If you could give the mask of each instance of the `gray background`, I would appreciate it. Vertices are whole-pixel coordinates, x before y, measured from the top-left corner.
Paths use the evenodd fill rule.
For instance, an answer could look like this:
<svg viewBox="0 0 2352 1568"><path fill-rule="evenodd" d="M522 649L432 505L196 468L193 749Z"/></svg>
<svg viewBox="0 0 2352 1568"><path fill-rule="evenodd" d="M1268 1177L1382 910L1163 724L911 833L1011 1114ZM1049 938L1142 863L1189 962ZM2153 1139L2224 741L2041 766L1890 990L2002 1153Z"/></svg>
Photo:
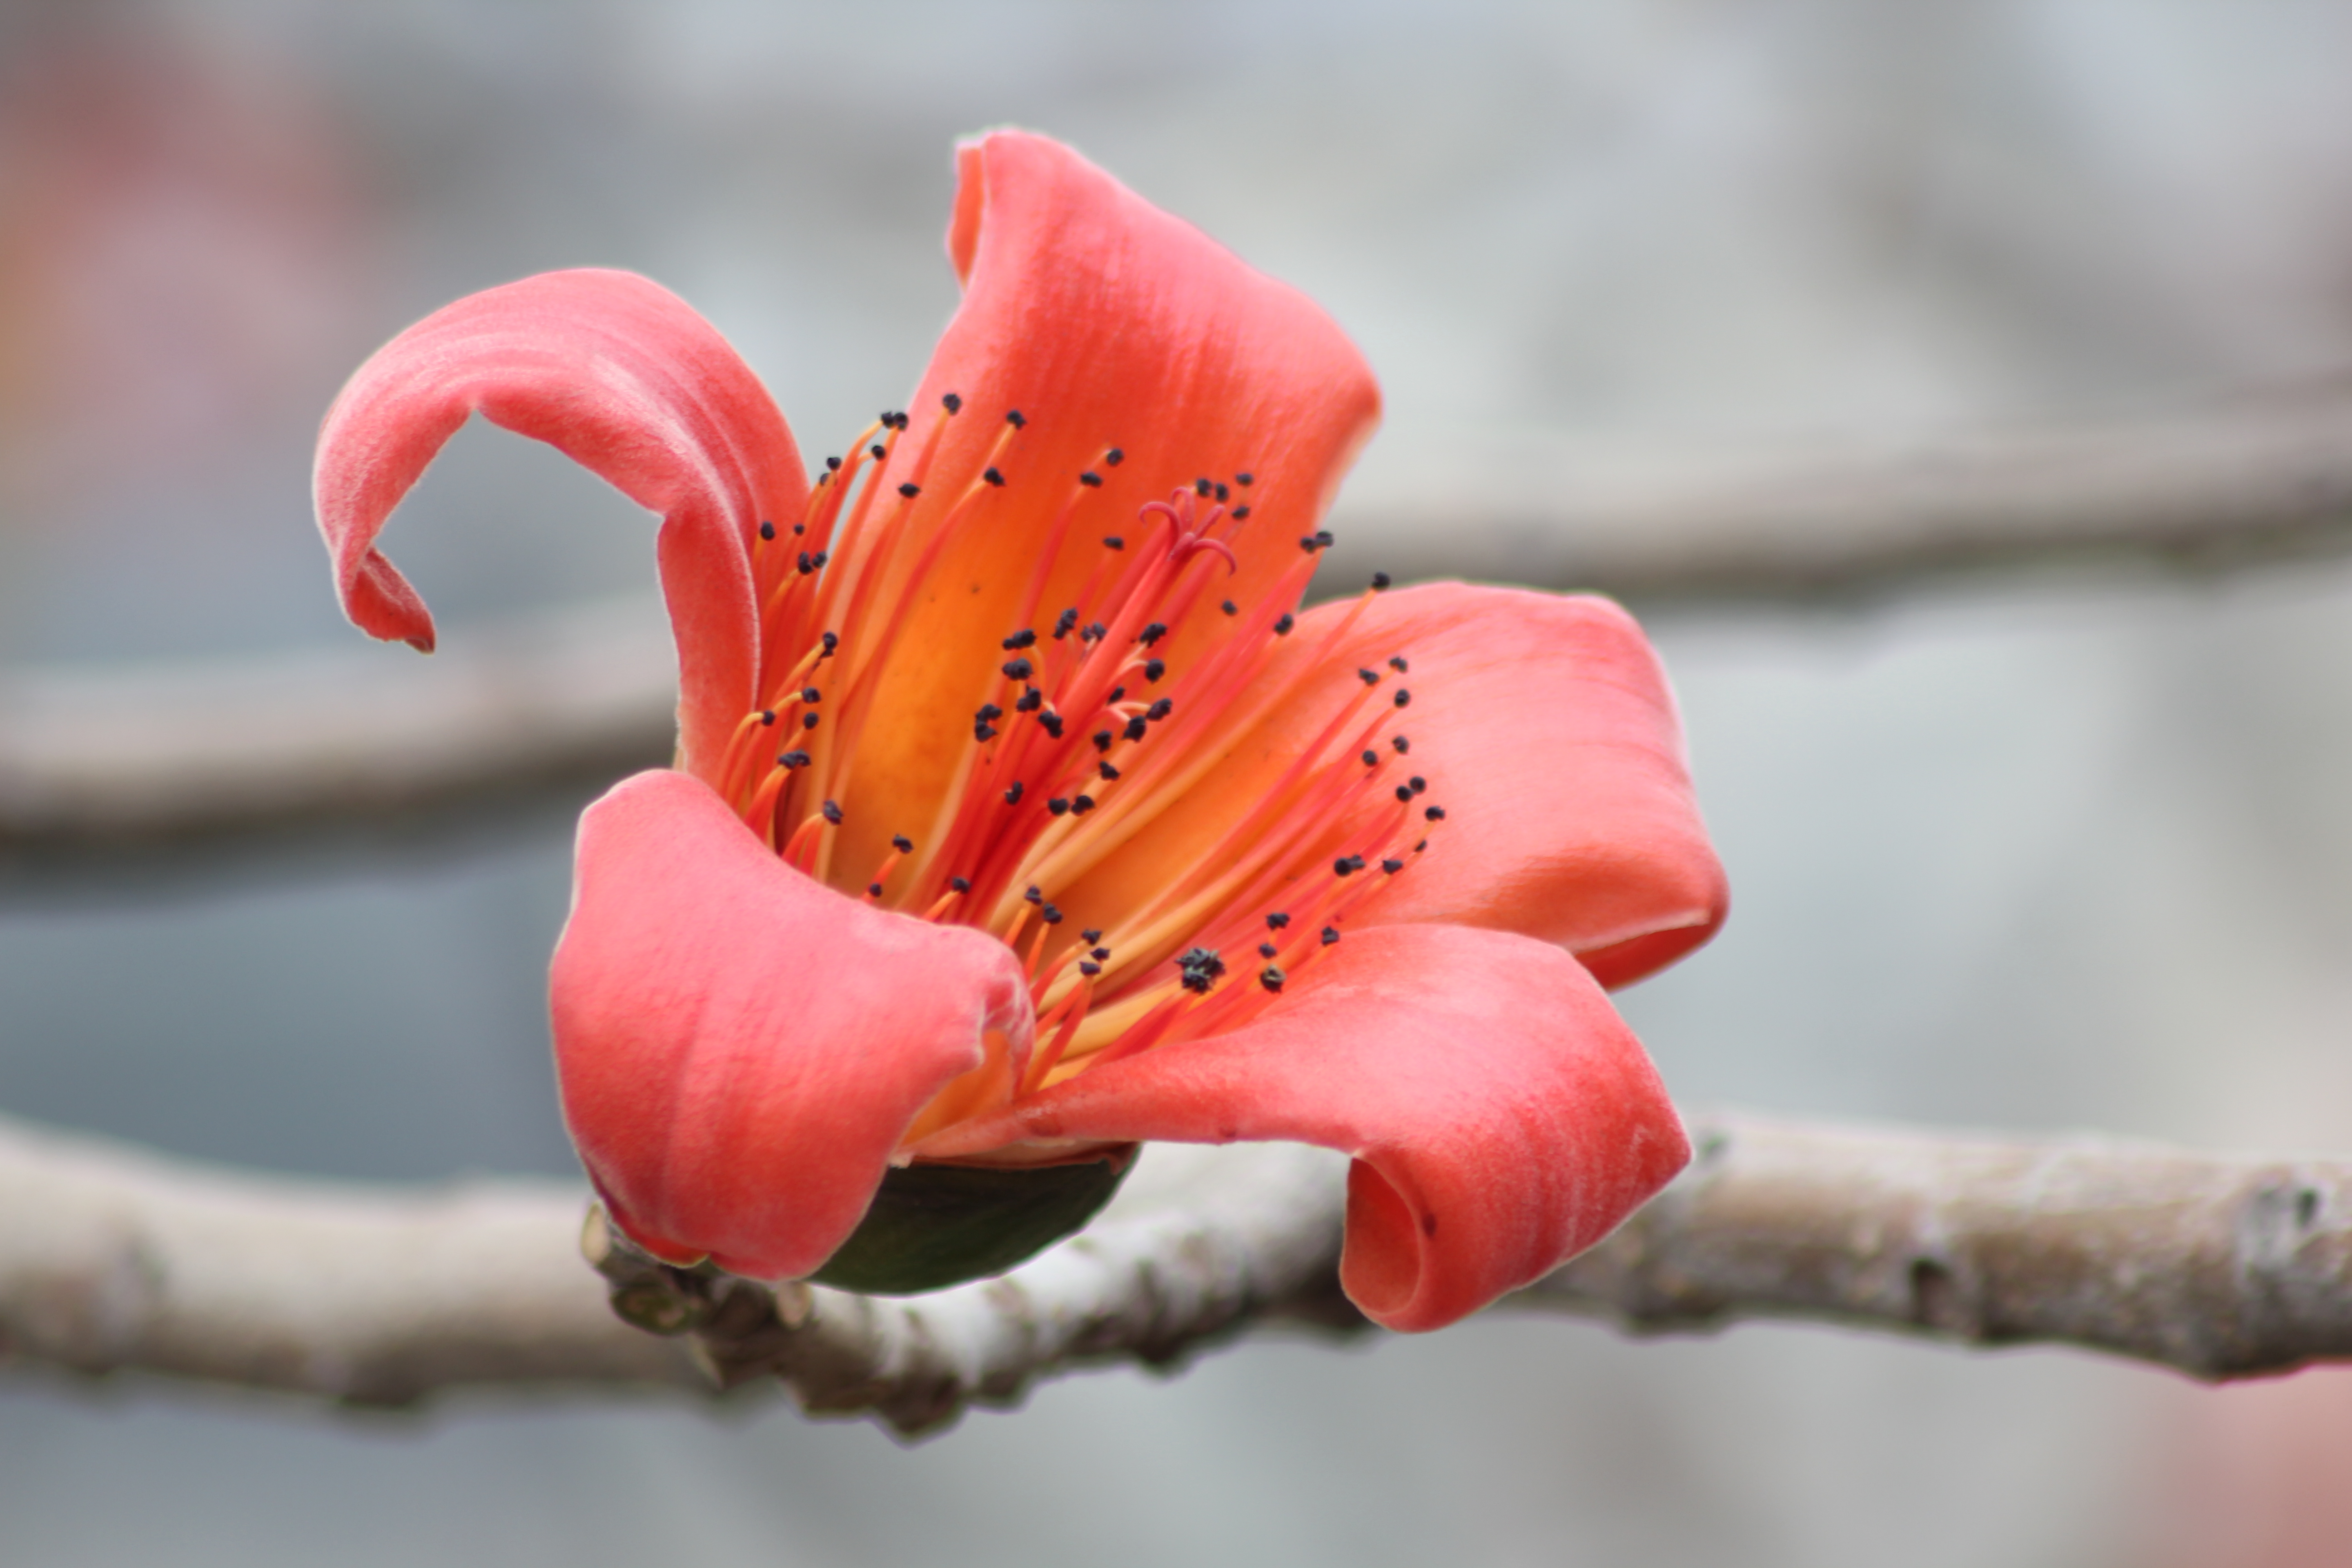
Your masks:
<svg viewBox="0 0 2352 1568"><path fill-rule="evenodd" d="M2352 363L2352 5L2279 0L1581 0L1581 4L804 5L220 2L0 7L0 658L20 666L291 647L345 639L306 510L309 441L333 388L374 342L456 294L553 265L635 266L683 291L740 345L817 451L905 394L954 298L941 247L955 133L1006 121L1050 131L1328 305L1381 371L1391 416L1349 493L1360 500L1497 447L1557 453L1556 484L1786 444L1877 446L1924 431L2157 409ZM84 1563L992 1563L2241 1564L2352 1562L2329 1480L2352 1469L2352 1394L2334 1373L2214 1394L2158 1373L2053 1352L1979 1355L1801 1328L1640 1345L1584 1324L1491 1320L1351 1351L1261 1342L1163 1383L1129 1372L1078 1377L908 1453L865 1426L809 1424L772 1399L720 1417L666 1404L452 1402L419 1417L346 1417L218 1391L0 1375L0 1562ZM2342 1147L2352 1133L2351 569L2325 564L2195 584L2127 575L1948 585L1860 608L1650 613L1685 703L1703 799L1734 881L1735 918L1715 947L1623 999L1685 1101L2020 1129L2102 1128L2217 1146ZM78 881L0 882L0 1108L239 1164L377 1178L571 1169L546 1068L541 969L566 899L568 821L554 810L495 831ZM651 529L624 502L526 443L471 431L426 481L389 541L457 638L499 612L646 586Z"/></svg>

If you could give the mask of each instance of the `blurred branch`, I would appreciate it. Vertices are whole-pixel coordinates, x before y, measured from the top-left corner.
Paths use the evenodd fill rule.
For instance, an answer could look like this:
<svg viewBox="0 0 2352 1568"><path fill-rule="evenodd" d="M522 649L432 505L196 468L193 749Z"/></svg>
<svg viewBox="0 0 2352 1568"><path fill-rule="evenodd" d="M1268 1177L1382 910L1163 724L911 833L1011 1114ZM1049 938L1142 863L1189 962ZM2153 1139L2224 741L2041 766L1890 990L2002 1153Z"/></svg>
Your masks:
<svg viewBox="0 0 2352 1568"><path fill-rule="evenodd" d="M2352 382L2131 425L1955 439L1906 451L1606 487L1559 453L1490 453L1452 466L1420 500L1405 484L1382 500L1343 507L1329 579L1353 583L1376 565L1402 578L1439 574L1605 590L1637 599L1792 598L1890 589L1945 572L2136 558L2212 570L2352 548ZM358 643L331 653L79 674L0 674L0 853L21 858L197 843L323 823L397 822L500 799L590 789L669 755L674 659L656 607L648 602L590 606L487 631L457 629L433 660Z"/></svg>
<svg viewBox="0 0 2352 1568"><path fill-rule="evenodd" d="M1941 575L2082 563L2149 563L2201 573L2345 552L2352 543L2352 377L2141 419L1950 436L1880 452L1775 453L1744 460L1713 458L1612 480L1569 448L1472 450L1394 498L1346 510L1333 571L1383 568L1402 580L1439 575L1593 589L1636 600L1799 600L1886 593Z"/></svg>
<svg viewBox="0 0 2352 1568"><path fill-rule="evenodd" d="M93 1373L138 1369L361 1403L403 1404L447 1388L478 1384L724 1389L776 1375L815 1414L871 1414L908 1436L942 1426L971 1405L1016 1405L1034 1381L1086 1363L1129 1360L1162 1367L1255 1324L1283 1318L1343 1327L1354 1321L1334 1289L1343 1184L1338 1162L1288 1146L1157 1150L1096 1226L1002 1279L920 1298L882 1300L794 1285L777 1289L656 1266L591 1222L583 1243L605 1280L581 1262L583 1196L555 1186L498 1182L408 1194L201 1170L131 1151L0 1122L0 1341L22 1358ZM1696 1126L1701 1155L1691 1171L1609 1241L1506 1303L1517 1310L1608 1315L1642 1332L1692 1331L1753 1316L1813 1319L1983 1344L2065 1342L2224 1379L2352 1355L2352 1162L2231 1159L2106 1141L2032 1142L1828 1127L1723 1115Z"/></svg>
<svg viewBox="0 0 2352 1568"><path fill-rule="evenodd" d="M675 735L675 656L657 605L635 601L590 604L481 629L459 628L450 649L428 658L353 637L348 646L292 655L122 667L72 673L0 672L0 852L19 859L107 850L140 852L340 823L393 824L563 791L591 793L627 772L668 762Z"/></svg>

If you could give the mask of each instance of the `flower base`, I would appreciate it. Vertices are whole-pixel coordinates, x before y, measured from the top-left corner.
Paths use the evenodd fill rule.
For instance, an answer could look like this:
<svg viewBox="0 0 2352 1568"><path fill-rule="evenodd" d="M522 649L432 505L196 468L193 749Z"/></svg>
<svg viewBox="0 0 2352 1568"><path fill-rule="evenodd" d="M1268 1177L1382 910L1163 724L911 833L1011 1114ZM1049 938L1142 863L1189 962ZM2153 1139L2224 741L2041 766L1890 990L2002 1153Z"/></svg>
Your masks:
<svg viewBox="0 0 2352 1568"><path fill-rule="evenodd" d="M1109 1201L1133 1163L1131 1146L1084 1163L1030 1167L917 1163L888 1171L858 1229L811 1279L816 1283L866 1294L913 1295L1002 1274L1082 1227Z"/></svg>

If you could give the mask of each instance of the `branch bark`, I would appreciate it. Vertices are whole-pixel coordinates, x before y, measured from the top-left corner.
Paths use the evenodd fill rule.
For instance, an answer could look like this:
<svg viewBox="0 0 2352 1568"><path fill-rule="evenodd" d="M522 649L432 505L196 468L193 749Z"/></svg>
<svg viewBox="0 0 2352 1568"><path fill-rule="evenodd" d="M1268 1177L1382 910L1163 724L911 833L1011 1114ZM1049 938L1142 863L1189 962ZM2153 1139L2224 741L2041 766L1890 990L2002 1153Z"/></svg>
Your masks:
<svg viewBox="0 0 2352 1568"><path fill-rule="evenodd" d="M361 640L320 652L58 672L0 672L0 859L37 864L110 853L137 859L167 849L300 832L325 825L397 826L568 793L584 796L626 773L668 762L675 740L675 656L657 605L627 601L593 603L457 634L450 649L429 659Z"/></svg>
<svg viewBox="0 0 2352 1568"><path fill-rule="evenodd" d="M2215 1156L2114 1140L2037 1141L1942 1136L1912 1130L1840 1128L1727 1115L1694 1126L1700 1152L1691 1170L1609 1239L1515 1298L1521 1307L1609 1316L1638 1332L1685 1332L1754 1317L1822 1320L1990 1346L2039 1342L2071 1344L2161 1364L2209 1381L2283 1373L2313 1361L2352 1357L2352 1162Z"/></svg>
<svg viewBox="0 0 2352 1568"><path fill-rule="evenodd" d="M1805 600L1883 595L1937 576L2067 565L2149 563L2199 574L2342 552L2352 542L2352 378L2338 378L2143 418L1948 435L1889 450L1707 456L1612 479L1571 448L1501 447L1457 455L1445 468L1345 515L1332 571L1344 576L1379 567L1403 580L1439 574L1595 589L1638 601Z"/></svg>
<svg viewBox="0 0 2352 1568"><path fill-rule="evenodd" d="M469 1384L721 1391L776 1376L814 1414L873 1415L907 1436L942 1427L971 1405L1013 1405L1036 1380L1105 1361L1167 1366L1254 1327L1282 1320L1341 1330L1362 1327L1335 1289L1343 1166L1297 1148L1156 1149L1102 1220L1003 1279L904 1300L742 1281L655 1266L591 1225L585 1240L605 1279L581 1260L584 1194L562 1185L505 1182L405 1193L213 1171L0 1121L0 1343L26 1361L95 1374L136 1369L362 1404L403 1404ZM2352 1162L2218 1157L2106 1140L2026 1141L1810 1125L1727 1114L1696 1124L1701 1157L1682 1179L1608 1241L1507 1302L1506 1309L1610 1317L1638 1332L1699 1331L1747 1318L1812 1319L1983 1345L2071 1343L2221 1380L2352 1355ZM626 1327L607 1305L612 1305L667 1335Z"/></svg>
<svg viewBox="0 0 2352 1568"><path fill-rule="evenodd" d="M589 1231L614 1279L610 1287L583 1258L586 1191L551 1183L486 1182L412 1193L223 1172L0 1120L0 1352L89 1375L140 1370L370 1405L400 1405L465 1386L662 1388L712 1394L775 1375L814 1414L874 1415L905 1436L942 1427L971 1405L1016 1405L1035 1379L1104 1360L1165 1365L1268 1319L1359 1324L1335 1288L1343 1168L1326 1154L1283 1145L1221 1151L1155 1150L1093 1227L1003 1279L904 1300L697 1277L613 1257L599 1219ZM677 1303L657 1336L620 1320L662 1321L654 1294Z"/></svg>

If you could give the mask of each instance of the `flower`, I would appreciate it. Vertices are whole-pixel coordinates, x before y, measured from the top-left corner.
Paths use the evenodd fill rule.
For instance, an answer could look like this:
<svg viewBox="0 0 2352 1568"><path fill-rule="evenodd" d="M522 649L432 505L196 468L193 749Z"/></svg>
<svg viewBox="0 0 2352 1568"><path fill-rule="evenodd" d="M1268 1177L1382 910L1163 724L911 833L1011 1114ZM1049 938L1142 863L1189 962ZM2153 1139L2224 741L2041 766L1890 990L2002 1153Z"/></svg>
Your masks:
<svg viewBox="0 0 2352 1568"><path fill-rule="evenodd" d="M841 1268L903 1177L1050 1193L1013 1257L1071 1227L1107 1188L1071 1197L1055 1173L1115 1171L1135 1141L1299 1140L1351 1154L1342 1284L1372 1319L1404 1331L1450 1323L1601 1237L1687 1161L1687 1141L1647 1057L1602 994L1705 942L1725 913L1724 881L1695 809L1669 689L1639 627L1609 601L1449 584L1296 609L1328 538L1320 517L1380 409L1369 367L1321 310L1048 139L1004 131L962 145L948 251L967 291L911 404L882 416L809 484L788 427L754 375L706 321L647 279L602 269L548 273L462 300L402 333L358 371L323 423L314 492L346 614L373 635L432 647L430 615L373 542L393 508L470 412L558 447L663 517L657 556L681 667L677 766L625 780L583 816L572 911L551 967L552 1026L567 1124L614 1222L656 1256L774 1279ZM954 1251L958 1227L908 1224Z"/></svg>

